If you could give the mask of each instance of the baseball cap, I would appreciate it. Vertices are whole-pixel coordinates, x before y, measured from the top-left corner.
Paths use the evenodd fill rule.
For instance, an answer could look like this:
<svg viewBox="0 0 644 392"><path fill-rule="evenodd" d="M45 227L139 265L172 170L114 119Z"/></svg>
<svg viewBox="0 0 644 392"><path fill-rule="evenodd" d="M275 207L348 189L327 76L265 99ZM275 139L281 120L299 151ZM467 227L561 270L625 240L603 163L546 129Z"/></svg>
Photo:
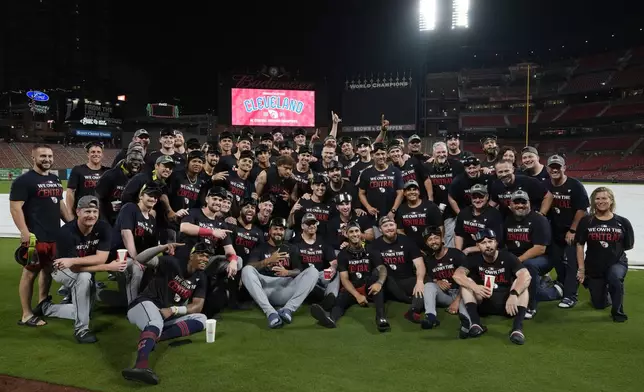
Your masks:
<svg viewBox="0 0 644 392"><path fill-rule="evenodd" d="M485 239L496 239L497 237L495 232L491 229L483 229L479 231L478 231L475 236L475 240L477 243Z"/></svg>
<svg viewBox="0 0 644 392"><path fill-rule="evenodd" d="M336 169L342 170L342 164L339 162L334 160L330 162L328 168L327 166L326 171L330 171Z"/></svg>
<svg viewBox="0 0 644 392"><path fill-rule="evenodd" d="M222 198L226 198L226 191L223 187L217 186L213 186L215 187L210 188L207 193L207 197L210 196L218 196Z"/></svg>
<svg viewBox="0 0 644 392"><path fill-rule="evenodd" d="M228 131L224 131L220 133L219 137L219 141L220 141L224 139L230 139L231 141L233 140L233 136L232 132Z"/></svg>
<svg viewBox="0 0 644 392"><path fill-rule="evenodd" d="M198 139L194 138L191 138L186 141L186 148L191 149L201 149L201 144Z"/></svg>
<svg viewBox="0 0 644 392"><path fill-rule="evenodd" d="M456 139L460 139L460 135L458 132L450 131L445 134L445 139L448 140L455 138Z"/></svg>
<svg viewBox="0 0 644 392"><path fill-rule="evenodd" d="M547 161L547 166L552 166L550 165L556 164L561 166L565 166L565 160L562 156L558 155L554 155L550 157L549 157Z"/></svg>
<svg viewBox="0 0 644 392"><path fill-rule="evenodd" d="M242 141L247 141L252 144L254 140L252 136L253 135L247 134L243 134L239 136L237 141L238 143Z"/></svg>
<svg viewBox="0 0 644 392"><path fill-rule="evenodd" d="M395 223L394 220L385 215L386 216L382 216L378 221L378 225L379 227L386 223L391 222Z"/></svg>
<svg viewBox="0 0 644 392"><path fill-rule="evenodd" d="M358 228L360 230L362 229L357 221L351 221L346 224L346 229L347 231L352 228Z"/></svg>
<svg viewBox="0 0 644 392"><path fill-rule="evenodd" d="M480 142L482 145L486 143L489 140L497 141L497 136L495 135L486 135L480 138Z"/></svg>
<svg viewBox="0 0 644 392"><path fill-rule="evenodd" d="M127 153L129 153L133 151L138 151L143 154L144 148L141 142L135 141L131 141L133 142L130 142L127 149Z"/></svg>
<svg viewBox="0 0 644 392"><path fill-rule="evenodd" d="M273 141L273 135L270 133L265 133L260 136L260 141L264 141L268 140Z"/></svg>
<svg viewBox="0 0 644 392"><path fill-rule="evenodd" d="M79 199L77 204L77 208L81 209L86 208L98 208L99 206L99 199L95 196L89 195L85 195L87 196L84 196Z"/></svg>
<svg viewBox="0 0 644 392"><path fill-rule="evenodd" d="M291 143L286 140L285 140L277 143L277 147L279 151L286 149L292 149Z"/></svg>
<svg viewBox="0 0 644 392"><path fill-rule="evenodd" d="M318 173L314 173L310 180L311 184L326 184L327 180L328 179L324 176Z"/></svg>
<svg viewBox="0 0 644 392"><path fill-rule="evenodd" d="M160 137L167 136L175 136L174 130L173 130L169 128L165 128L160 131Z"/></svg>
<svg viewBox="0 0 644 392"><path fill-rule="evenodd" d="M169 164L174 165L175 163L172 157L167 155L161 155L156 159L155 164L162 164L167 165Z"/></svg>
<svg viewBox="0 0 644 392"><path fill-rule="evenodd" d="M140 191L140 194L145 194L158 198L162 195L162 191L161 188L158 183L154 182L155 181L151 181L145 184L144 184Z"/></svg>
<svg viewBox="0 0 644 392"><path fill-rule="evenodd" d="M102 149L104 149L104 143L99 141L93 141L88 143L85 145L85 149L88 153L92 147L99 147Z"/></svg>
<svg viewBox="0 0 644 392"><path fill-rule="evenodd" d="M254 160L255 158L255 154L250 150L244 150L246 151L241 151L240 154L239 160L244 159L249 159Z"/></svg>
<svg viewBox="0 0 644 392"><path fill-rule="evenodd" d="M374 153L380 150L385 151L387 151L387 149L384 143L380 142L378 142L373 144L373 151Z"/></svg>
<svg viewBox="0 0 644 392"><path fill-rule="evenodd" d="M293 136L305 135L306 133L304 129L302 128L298 128L293 131Z"/></svg>
<svg viewBox="0 0 644 392"><path fill-rule="evenodd" d="M340 140L340 144L349 143L351 144L353 141L352 137L348 136L342 136Z"/></svg>
<svg viewBox="0 0 644 392"><path fill-rule="evenodd" d="M173 131L175 136L183 136L183 133L179 130L175 130Z"/></svg>
<svg viewBox="0 0 644 392"><path fill-rule="evenodd" d="M404 185L403 189L406 190L412 187L419 188L419 185L417 181L413 180L408 180Z"/></svg>
<svg viewBox="0 0 644 392"><path fill-rule="evenodd" d="M255 149L255 155L259 155L262 153L266 152L270 152L268 146L264 144L259 144ZM272 140L272 139L273 138L269 139Z"/></svg>
<svg viewBox="0 0 644 392"><path fill-rule="evenodd" d="M408 140L408 143L410 143L414 141L422 141L421 137L419 135L415 134L411 136L410 136Z"/></svg>
<svg viewBox="0 0 644 392"><path fill-rule="evenodd" d="M287 227L285 219L280 217L275 217L270 220L269 227L273 227L273 226L286 228Z"/></svg>
<svg viewBox="0 0 644 392"><path fill-rule="evenodd" d="M134 137L141 138L141 137L146 138L146 137L149 138L149 134L147 130L145 129L139 129L134 133Z"/></svg>
<svg viewBox="0 0 644 392"><path fill-rule="evenodd" d="M300 146L299 150L298 155L307 154L311 155L311 151L309 147L305 145L306 146Z"/></svg>
<svg viewBox="0 0 644 392"><path fill-rule="evenodd" d="M371 144L370 138L365 136L364 136L357 138L356 146L360 147L361 146L370 146Z"/></svg>
<svg viewBox="0 0 644 392"><path fill-rule="evenodd" d="M302 221L303 223L308 224L315 224L319 222L313 213L307 213L303 216Z"/></svg>
<svg viewBox="0 0 644 392"><path fill-rule="evenodd" d="M534 154L538 156L538 151L535 147L531 146L526 146L521 150L521 154L530 153Z"/></svg>
<svg viewBox="0 0 644 392"><path fill-rule="evenodd" d="M520 200L524 200L528 201L530 200L529 196L525 191L521 190L517 190L511 194L511 201Z"/></svg>
<svg viewBox="0 0 644 392"><path fill-rule="evenodd" d="M470 193L473 194L477 194L488 195L488 191L487 186L486 186L482 184L474 184L470 189Z"/></svg>
<svg viewBox="0 0 644 392"><path fill-rule="evenodd" d="M423 231L422 236L424 241L426 241L429 237L433 235L442 236L442 232L439 226L427 226Z"/></svg>
<svg viewBox="0 0 644 392"><path fill-rule="evenodd" d="M336 204L349 203L353 202L352 201L352 196L348 193L340 193L335 196L334 200Z"/></svg>
<svg viewBox="0 0 644 392"><path fill-rule="evenodd" d="M477 157L473 156L468 156L470 157L465 158L462 162L465 167L473 166L477 166L480 165L480 161Z"/></svg>
<svg viewBox="0 0 644 392"><path fill-rule="evenodd" d="M243 199L239 202L239 207L240 209L244 207L249 205L255 207L257 207L258 203L256 199L248 197Z"/></svg>
<svg viewBox="0 0 644 392"><path fill-rule="evenodd" d="M281 128L277 127L275 128L274 128L269 132L273 135L278 133L282 134L283 132Z"/></svg>
<svg viewBox="0 0 644 392"><path fill-rule="evenodd" d="M388 146L387 148L387 152L391 152L393 150L398 149L402 150L402 145L401 147L400 143L392 141Z"/></svg>
<svg viewBox="0 0 644 392"><path fill-rule="evenodd" d="M202 241L203 242L199 242L191 249L191 254L201 254L214 255L214 251L211 246L206 243Z"/></svg>
<svg viewBox="0 0 644 392"><path fill-rule="evenodd" d="M194 150L187 154L187 161L189 162L194 159L200 159L203 163L205 160L205 156L203 152L199 150Z"/></svg>

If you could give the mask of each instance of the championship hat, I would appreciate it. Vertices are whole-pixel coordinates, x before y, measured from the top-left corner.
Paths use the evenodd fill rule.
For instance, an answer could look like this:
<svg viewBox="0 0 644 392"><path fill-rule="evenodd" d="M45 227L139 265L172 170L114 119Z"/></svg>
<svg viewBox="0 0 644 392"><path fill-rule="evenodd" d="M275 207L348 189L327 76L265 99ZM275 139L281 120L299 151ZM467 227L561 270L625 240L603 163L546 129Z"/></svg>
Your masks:
<svg viewBox="0 0 644 392"><path fill-rule="evenodd" d="M511 201L513 202L517 200L521 200L530 201L530 199L528 193L522 190L517 190L511 194Z"/></svg>
<svg viewBox="0 0 644 392"><path fill-rule="evenodd" d="M217 186L213 186L215 187L210 188L207 193L207 197L213 196L217 196L222 198L222 199L226 198L226 191L223 187Z"/></svg>
<svg viewBox="0 0 644 392"><path fill-rule="evenodd" d="M275 217L270 220L269 227L273 227L273 226L285 228L287 227L285 219L280 217Z"/></svg>
<svg viewBox="0 0 644 392"><path fill-rule="evenodd" d="M169 128L165 128L160 131L160 137L169 136L175 137L175 131Z"/></svg>
<svg viewBox="0 0 644 392"><path fill-rule="evenodd" d="M423 231L422 236L424 241L426 242L429 237L433 235L442 236L442 232L439 226L427 226Z"/></svg>
<svg viewBox="0 0 644 392"><path fill-rule="evenodd" d="M496 239L497 237L495 232L491 229L483 229L479 231L478 231L475 236L475 240L477 243L485 239Z"/></svg>
<svg viewBox="0 0 644 392"><path fill-rule="evenodd" d="M538 156L539 155L538 151L535 147L531 146L525 146L521 151L522 156L523 154L530 153Z"/></svg>
<svg viewBox="0 0 644 392"><path fill-rule="evenodd" d="M149 138L149 134L147 130L145 129L139 129L134 133L134 137L139 138Z"/></svg>
<svg viewBox="0 0 644 392"><path fill-rule="evenodd" d="M202 241L203 242L198 242L191 250L191 254L205 254L209 256L214 255L214 251L210 245Z"/></svg>
<svg viewBox="0 0 644 392"><path fill-rule="evenodd" d="M395 221L387 216L387 215L383 216L378 220L378 225L380 228L383 224L391 222L395 223Z"/></svg>
<svg viewBox="0 0 644 392"><path fill-rule="evenodd" d="M408 138L408 143L419 142L423 141L422 140L420 136L416 134L412 135Z"/></svg>
<svg viewBox="0 0 644 392"><path fill-rule="evenodd" d="M82 197L78 200L77 207L78 209L89 208L98 208L99 206L99 199L95 196L91 195L87 195Z"/></svg>
<svg viewBox="0 0 644 392"><path fill-rule="evenodd" d="M203 152L197 149L196 149L187 154L187 161L189 162L193 160L194 159L199 159L203 162L205 162L205 156Z"/></svg>
<svg viewBox="0 0 644 392"><path fill-rule="evenodd" d="M553 155L547 159L547 166L556 165L565 166L565 160L562 156L558 155Z"/></svg>
<svg viewBox="0 0 644 392"><path fill-rule="evenodd" d="M348 193L344 192L346 193L340 193L335 196L334 200L336 204L349 203L353 202L352 201L352 196Z"/></svg>
<svg viewBox="0 0 644 392"><path fill-rule="evenodd" d="M475 194L488 195L488 191L487 186L486 186L482 184L474 184L470 189L470 194Z"/></svg>
<svg viewBox="0 0 644 392"><path fill-rule="evenodd" d="M415 188L419 189L419 185L417 181L415 180L408 180L404 185L403 189L406 190L409 188L415 187Z"/></svg>
<svg viewBox="0 0 644 392"><path fill-rule="evenodd" d="M308 225L315 224L316 224L319 222L315 215L311 213L307 213L303 216L302 221L302 222Z"/></svg>
<svg viewBox="0 0 644 392"><path fill-rule="evenodd" d="M172 157L168 155L161 155L156 159L155 164L163 164L167 166L168 165L175 165L175 163Z"/></svg>
<svg viewBox="0 0 644 392"><path fill-rule="evenodd" d="M465 168L466 167L472 166L476 166L480 165L480 161L477 157L473 156L468 156L470 157L465 158L462 162Z"/></svg>

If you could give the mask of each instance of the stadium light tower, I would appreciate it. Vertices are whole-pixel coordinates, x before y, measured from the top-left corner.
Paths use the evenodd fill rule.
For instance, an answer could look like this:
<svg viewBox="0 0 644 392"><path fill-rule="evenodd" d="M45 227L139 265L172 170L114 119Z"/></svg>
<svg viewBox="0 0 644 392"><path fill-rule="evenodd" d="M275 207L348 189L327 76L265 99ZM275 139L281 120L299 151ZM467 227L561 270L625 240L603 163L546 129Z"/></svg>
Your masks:
<svg viewBox="0 0 644 392"><path fill-rule="evenodd" d="M452 29L459 28L469 28L469 18L470 0L453 0L452 7Z"/></svg>
<svg viewBox="0 0 644 392"><path fill-rule="evenodd" d="M431 31L436 28L437 16L437 0L419 0L419 31Z"/></svg>

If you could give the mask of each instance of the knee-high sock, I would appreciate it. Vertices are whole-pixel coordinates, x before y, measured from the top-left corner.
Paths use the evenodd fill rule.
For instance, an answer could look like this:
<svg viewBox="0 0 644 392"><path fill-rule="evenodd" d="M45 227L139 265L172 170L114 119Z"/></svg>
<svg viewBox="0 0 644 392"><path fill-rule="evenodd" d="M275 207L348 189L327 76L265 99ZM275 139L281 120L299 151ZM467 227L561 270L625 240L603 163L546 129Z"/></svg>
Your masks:
<svg viewBox="0 0 644 392"><path fill-rule="evenodd" d="M518 306L518 311L514 318L513 323L513 330L522 330L523 328L523 322L526 312L526 307L520 306Z"/></svg>
<svg viewBox="0 0 644 392"><path fill-rule="evenodd" d="M135 365L136 368L148 368L148 359L150 354L153 350L158 339L160 330L154 326L147 326L140 334L137 352L137 357Z"/></svg>
<svg viewBox="0 0 644 392"><path fill-rule="evenodd" d="M175 338L184 336L188 336L204 329L204 325L200 321L196 320L186 320L184 321L180 321L166 328L164 328L159 340L162 341Z"/></svg>
<svg viewBox="0 0 644 392"><path fill-rule="evenodd" d="M466 303L465 306L470 317L471 323L474 324L481 325L481 322L480 317L478 311L478 305L475 303Z"/></svg>

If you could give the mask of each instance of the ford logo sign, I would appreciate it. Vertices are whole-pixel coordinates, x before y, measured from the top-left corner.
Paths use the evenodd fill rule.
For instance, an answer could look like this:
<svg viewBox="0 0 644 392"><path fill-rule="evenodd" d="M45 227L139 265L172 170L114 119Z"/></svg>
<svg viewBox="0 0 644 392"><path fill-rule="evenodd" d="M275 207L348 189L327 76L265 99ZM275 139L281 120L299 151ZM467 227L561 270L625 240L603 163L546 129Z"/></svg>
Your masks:
<svg viewBox="0 0 644 392"><path fill-rule="evenodd" d="M35 101L41 102L45 102L49 100L49 96L45 93L40 91L28 91L26 94L29 98Z"/></svg>

